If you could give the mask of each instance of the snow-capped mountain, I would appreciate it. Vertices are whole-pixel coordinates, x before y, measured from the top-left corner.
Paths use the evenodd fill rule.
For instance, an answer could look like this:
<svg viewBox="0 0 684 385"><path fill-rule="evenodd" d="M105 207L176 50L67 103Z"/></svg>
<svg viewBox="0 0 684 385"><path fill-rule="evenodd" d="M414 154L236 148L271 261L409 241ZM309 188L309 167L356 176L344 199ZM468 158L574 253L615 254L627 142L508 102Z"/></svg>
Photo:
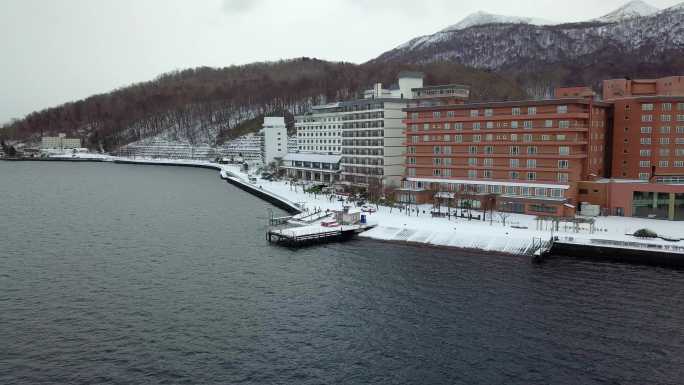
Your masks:
<svg viewBox="0 0 684 385"><path fill-rule="evenodd" d="M643 17L650 16L660 11L659 9L641 0L635 0L628 3L614 11L607 14L599 18L595 19L597 21L611 23L617 22L636 17Z"/></svg>
<svg viewBox="0 0 684 385"><path fill-rule="evenodd" d="M547 20L529 17L508 16L493 14L481 11L479 11L469 15L459 22L442 30L441 32L456 31L478 25L501 23L523 24L544 25L550 25L555 23Z"/></svg>
<svg viewBox="0 0 684 385"><path fill-rule="evenodd" d="M652 14L638 17L617 17L635 13L639 9L639 15L652 11L633 2L622 8L622 12L613 12L616 22L597 21L554 25L535 25L517 22L511 23L480 24L460 29L448 28L434 34L415 38L404 44L379 56L372 62L424 63L444 61L454 61L472 67L493 70L505 69L511 66L530 66L536 63L551 64L581 60L580 64L611 53L625 56L628 61L639 60L648 63L657 63L665 52L677 52L680 58L684 53L684 3Z"/></svg>

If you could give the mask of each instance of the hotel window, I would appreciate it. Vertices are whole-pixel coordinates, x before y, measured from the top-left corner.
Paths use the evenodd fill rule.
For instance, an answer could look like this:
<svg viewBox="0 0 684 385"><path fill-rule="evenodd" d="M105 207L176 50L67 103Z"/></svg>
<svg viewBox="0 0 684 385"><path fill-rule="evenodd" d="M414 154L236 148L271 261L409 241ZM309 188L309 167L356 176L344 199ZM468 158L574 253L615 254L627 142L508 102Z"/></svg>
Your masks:
<svg viewBox="0 0 684 385"><path fill-rule="evenodd" d="M480 130L481 126L481 123L479 122L475 122L474 124L473 122L472 129L475 130Z"/></svg>
<svg viewBox="0 0 684 385"><path fill-rule="evenodd" d="M559 146L559 155L569 155L570 153L570 147L566 146Z"/></svg>
<svg viewBox="0 0 684 385"><path fill-rule="evenodd" d="M473 135L472 137L472 141L478 143L481 141L481 135Z"/></svg>
<svg viewBox="0 0 684 385"><path fill-rule="evenodd" d="M662 161L659 161L658 163L658 167L664 168L668 168L669 166L669 162L666 160Z"/></svg>
<svg viewBox="0 0 684 385"><path fill-rule="evenodd" d="M536 160L537 159L528 159L527 162L527 168L536 168L537 163Z"/></svg>
<svg viewBox="0 0 684 385"><path fill-rule="evenodd" d="M670 143L670 139L666 137L662 137L664 138L660 138L660 144L663 145L669 145Z"/></svg>
<svg viewBox="0 0 684 385"><path fill-rule="evenodd" d="M672 121L672 116L670 115L661 115L660 118L661 122L668 122Z"/></svg>
<svg viewBox="0 0 684 385"><path fill-rule="evenodd" d="M644 160L646 161L640 161L639 163L639 167L644 168L649 168L650 166L650 161Z"/></svg>
<svg viewBox="0 0 684 385"><path fill-rule="evenodd" d="M420 137L416 135L412 136L411 137L411 141L414 145L415 144L419 143L420 139Z"/></svg>
<svg viewBox="0 0 684 385"><path fill-rule="evenodd" d="M675 152L676 156L684 156L684 149L680 148L676 149Z"/></svg>
<svg viewBox="0 0 684 385"><path fill-rule="evenodd" d="M446 169L442 170L442 173L444 177L450 177L452 176L452 172L451 169Z"/></svg>
<svg viewBox="0 0 684 385"><path fill-rule="evenodd" d="M449 123L444 123L444 130L450 130L451 126L451 124Z"/></svg>
<svg viewBox="0 0 684 385"><path fill-rule="evenodd" d="M449 134L445 134L444 136L443 134L443 141L449 141L451 140L451 136Z"/></svg>
<svg viewBox="0 0 684 385"><path fill-rule="evenodd" d="M477 178L477 170L468 170L468 178L473 179Z"/></svg>
<svg viewBox="0 0 684 385"><path fill-rule="evenodd" d="M679 134L684 134L684 126L677 126L676 129L676 133Z"/></svg>
<svg viewBox="0 0 684 385"><path fill-rule="evenodd" d="M510 139L513 143L514 142L518 140L518 134L512 134L510 135Z"/></svg>
<svg viewBox="0 0 684 385"><path fill-rule="evenodd" d="M676 144L684 144L684 138L680 137L679 137L675 139Z"/></svg>
<svg viewBox="0 0 684 385"><path fill-rule="evenodd" d="M501 186L499 185L491 185L490 188L490 192L494 194L500 194L501 192Z"/></svg>
<svg viewBox="0 0 684 385"><path fill-rule="evenodd" d="M550 141L552 138L552 136L547 134L543 135L541 137L542 142L543 141Z"/></svg>
<svg viewBox="0 0 684 385"><path fill-rule="evenodd" d="M489 129L493 129L494 127L494 123L490 121L486 122L486 128Z"/></svg>
<svg viewBox="0 0 684 385"><path fill-rule="evenodd" d="M433 154L441 154L441 147L439 146L434 146L433 149Z"/></svg>
<svg viewBox="0 0 684 385"><path fill-rule="evenodd" d="M414 119L419 119L420 116L418 112L414 112L412 113L411 114L411 118Z"/></svg>
<svg viewBox="0 0 684 385"><path fill-rule="evenodd" d="M670 103L663 103L661 106L661 110L664 111L671 111L672 109L672 104Z"/></svg>
<svg viewBox="0 0 684 385"><path fill-rule="evenodd" d="M534 191L535 196L541 197L545 197L546 195L546 189L544 188L535 188Z"/></svg>
<svg viewBox="0 0 684 385"><path fill-rule="evenodd" d="M654 104L650 103L644 103L646 104L642 104L642 111L653 111L654 109Z"/></svg>
<svg viewBox="0 0 684 385"><path fill-rule="evenodd" d="M509 177L511 180L515 180L519 179L519 172L514 171L510 171L512 172L509 172ZM514 190L513 192L510 192L510 194L515 194ZM515 188L513 187L508 187L511 188Z"/></svg>
<svg viewBox="0 0 684 385"><path fill-rule="evenodd" d="M536 115L537 113L537 108L535 107L528 107L527 112L528 115Z"/></svg>
<svg viewBox="0 0 684 385"><path fill-rule="evenodd" d="M558 168L561 169L568 169L569 167L569 161L567 160L558 160Z"/></svg>
<svg viewBox="0 0 684 385"><path fill-rule="evenodd" d="M653 115L642 115L641 117L641 121L644 122L652 122L653 120Z"/></svg>
<svg viewBox="0 0 684 385"><path fill-rule="evenodd" d="M410 154L414 154L418 151L416 151L416 147L412 146L409 146L408 149L408 153Z"/></svg>
<svg viewBox="0 0 684 385"><path fill-rule="evenodd" d="M433 169L433 176L441 176L441 170L437 169Z"/></svg>
<svg viewBox="0 0 684 385"><path fill-rule="evenodd" d="M423 142L430 142L430 135L423 135Z"/></svg>
<svg viewBox="0 0 684 385"><path fill-rule="evenodd" d="M651 150L649 149L644 149L640 150L640 156L645 157L647 157L651 155Z"/></svg>
<svg viewBox="0 0 684 385"><path fill-rule="evenodd" d="M650 137L646 138L642 138L644 137L640 138L640 144L645 145L650 145L651 143L651 139Z"/></svg>
<svg viewBox="0 0 684 385"><path fill-rule="evenodd" d="M510 168L518 168L519 166L519 159L510 159L509 162Z"/></svg>
<svg viewBox="0 0 684 385"><path fill-rule="evenodd" d="M447 111L447 117L455 117L455 111Z"/></svg>
<svg viewBox="0 0 684 385"><path fill-rule="evenodd" d="M668 157L670 154L670 150L666 148L661 148L659 151L659 155L662 157Z"/></svg>
<svg viewBox="0 0 684 385"><path fill-rule="evenodd" d="M679 122L684 122L684 115L680 115L682 114L676 116L676 120Z"/></svg>
<svg viewBox="0 0 684 385"><path fill-rule="evenodd" d="M425 123L424 125L423 123L423 130L427 131L428 130L430 129L430 124Z"/></svg>
<svg viewBox="0 0 684 385"><path fill-rule="evenodd" d="M568 108L567 105L561 105L557 106L557 113L560 114L564 114L568 112Z"/></svg>
<svg viewBox="0 0 684 385"><path fill-rule="evenodd" d="M416 169L414 168L408 168L408 176L413 177L417 176L416 175Z"/></svg>
<svg viewBox="0 0 684 385"><path fill-rule="evenodd" d="M490 108L486 109L485 108L484 113L485 117L489 117L493 116L493 109L488 109Z"/></svg>
<svg viewBox="0 0 684 385"><path fill-rule="evenodd" d="M510 149L509 150L510 154L515 155L519 154L520 148L517 146L512 146L508 148Z"/></svg>
<svg viewBox="0 0 684 385"><path fill-rule="evenodd" d="M652 131L652 127L641 127L640 132L643 134L650 134Z"/></svg>
<svg viewBox="0 0 684 385"><path fill-rule="evenodd" d="M470 110L470 117L478 117L479 115L479 110Z"/></svg>
<svg viewBox="0 0 684 385"><path fill-rule="evenodd" d="M511 121L511 128L513 129L517 129L518 127L518 121Z"/></svg>
<svg viewBox="0 0 684 385"><path fill-rule="evenodd" d="M533 127L533 122L531 121L524 121L524 129L532 129Z"/></svg>
<svg viewBox="0 0 684 385"><path fill-rule="evenodd" d="M569 179L569 174L567 173L558 173L557 178L558 178L558 182L565 183L567 183Z"/></svg>
<svg viewBox="0 0 684 385"><path fill-rule="evenodd" d="M563 190L561 189L552 189L552 197L557 198L562 198L563 196Z"/></svg>
<svg viewBox="0 0 684 385"><path fill-rule="evenodd" d="M468 165L471 166L476 166L477 164L477 158L468 158Z"/></svg>
<svg viewBox="0 0 684 385"><path fill-rule="evenodd" d="M415 165L416 163L416 158L414 157L409 157L408 159L408 163L412 165Z"/></svg>
<svg viewBox="0 0 684 385"><path fill-rule="evenodd" d="M477 152L477 146L469 146L469 154L476 154Z"/></svg>
<svg viewBox="0 0 684 385"><path fill-rule="evenodd" d="M680 111L684 111L684 103L678 103L677 106L677 110Z"/></svg>
<svg viewBox="0 0 684 385"><path fill-rule="evenodd" d="M531 181L535 181L536 179L536 173L534 172L528 172L527 175L527 180Z"/></svg>
<svg viewBox="0 0 684 385"><path fill-rule="evenodd" d="M512 108L512 114L513 116L517 116L521 115L521 111L520 107L516 107Z"/></svg>
<svg viewBox="0 0 684 385"><path fill-rule="evenodd" d="M570 121L564 120L560 121L559 122L559 128L566 129L570 128Z"/></svg>
<svg viewBox="0 0 684 385"><path fill-rule="evenodd" d="M680 168L684 167L684 161L674 161L673 164L674 167Z"/></svg>
<svg viewBox="0 0 684 385"><path fill-rule="evenodd" d="M648 173L639 173L639 179L642 180L649 180L650 178L650 174Z"/></svg>
<svg viewBox="0 0 684 385"><path fill-rule="evenodd" d="M487 167L492 167L494 164L494 160L491 158L485 158L484 161L484 166Z"/></svg>
<svg viewBox="0 0 684 385"><path fill-rule="evenodd" d="M433 118L441 118L441 112L439 111L434 111L433 114Z"/></svg>
<svg viewBox="0 0 684 385"><path fill-rule="evenodd" d="M454 135L454 141L457 143L462 143L463 141L463 136L461 135Z"/></svg>
<svg viewBox="0 0 684 385"><path fill-rule="evenodd" d="M492 141L493 139L493 134L486 134L485 137L485 141Z"/></svg>
<svg viewBox="0 0 684 385"><path fill-rule="evenodd" d="M533 141L533 135L531 134L524 134L523 137L523 142L529 142Z"/></svg>
<svg viewBox="0 0 684 385"><path fill-rule="evenodd" d="M536 146L531 146L527 147L527 154L530 155L536 155L538 152L538 150Z"/></svg>
<svg viewBox="0 0 684 385"><path fill-rule="evenodd" d="M492 177L493 172L490 170L484 170L483 173L483 178L487 179L491 179Z"/></svg>
<svg viewBox="0 0 684 385"><path fill-rule="evenodd" d="M494 147L492 146L486 146L484 149L484 153L487 154L493 154L494 152Z"/></svg>
<svg viewBox="0 0 684 385"><path fill-rule="evenodd" d="M553 126L553 120L545 120L544 126L546 127L544 128L552 128Z"/></svg>
<svg viewBox="0 0 684 385"><path fill-rule="evenodd" d="M458 131L462 131L463 129L463 123L459 122L458 123L454 123L454 129Z"/></svg>

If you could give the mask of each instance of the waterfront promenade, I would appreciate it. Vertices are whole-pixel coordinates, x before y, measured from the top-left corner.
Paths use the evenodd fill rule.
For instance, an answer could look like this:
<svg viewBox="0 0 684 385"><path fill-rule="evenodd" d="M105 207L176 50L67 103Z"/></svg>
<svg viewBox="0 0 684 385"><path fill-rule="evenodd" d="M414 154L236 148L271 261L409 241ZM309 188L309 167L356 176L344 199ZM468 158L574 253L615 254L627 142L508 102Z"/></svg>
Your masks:
<svg viewBox="0 0 684 385"><path fill-rule="evenodd" d="M508 214L505 227L497 215L482 221L458 217L444 218L432 218L430 205L423 205L410 212L378 205L376 212L367 214L369 224L375 226L359 236L378 240L403 242L470 249L521 255L531 254L540 242L546 242L554 238L569 244L600 247L608 244L614 246L653 252L684 253L684 241L674 242L661 239L642 239L629 235L640 229L647 228L669 239L684 239L684 222L676 222L636 218L614 217L599 217L595 219L593 233L587 225L580 225L578 231L572 226L561 226L558 231L552 230L550 225L540 224L533 215ZM89 159L95 161L208 168L219 171L221 178L228 180L233 184L289 211L340 210L345 203L326 195L316 195L304 192L302 186L296 186L283 181L270 181L259 179L254 183L249 182L249 175L243 173L237 165L225 165L207 161L168 159L133 159L98 155ZM88 154L80 154L79 158L88 159ZM74 160L70 157L63 160Z"/></svg>

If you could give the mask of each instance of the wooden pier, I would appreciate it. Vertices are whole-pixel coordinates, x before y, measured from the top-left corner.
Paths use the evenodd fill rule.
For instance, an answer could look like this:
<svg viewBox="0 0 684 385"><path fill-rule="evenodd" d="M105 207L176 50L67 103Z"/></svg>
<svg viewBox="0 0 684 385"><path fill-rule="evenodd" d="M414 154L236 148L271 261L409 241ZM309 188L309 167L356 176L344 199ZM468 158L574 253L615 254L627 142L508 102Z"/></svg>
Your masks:
<svg viewBox="0 0 684 385"><path fill-rule="evenodd" d="M267 231L267 238L270 243L293 248L303 247L318 244L346 241L352 239L355 235L370 229L375 226L363 225L357 225L355 226L344 226L333 228L328 228L322 227L318 228L308 227L304 228L300 227L285 229L275 229Z"/></svg>

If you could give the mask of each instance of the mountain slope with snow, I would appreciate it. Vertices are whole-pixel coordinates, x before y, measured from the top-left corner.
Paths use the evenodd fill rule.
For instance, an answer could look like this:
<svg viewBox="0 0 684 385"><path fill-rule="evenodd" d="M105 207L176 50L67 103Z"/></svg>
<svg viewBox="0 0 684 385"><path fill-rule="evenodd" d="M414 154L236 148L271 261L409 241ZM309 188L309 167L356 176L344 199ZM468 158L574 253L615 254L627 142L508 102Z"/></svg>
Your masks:
<svg viewBox="0 0 684 385"><path fill-rule="evenodd" d="M458 23L444 29L440 32L456 31L479 25L503 23L520 24L547 25L555 24L554 22L547 20L529 17L508 16L493 14L481 11L469 15Z"/></svg>
<svg viewBox="0 0 684 385"><path fill-rule="evenodd" d="M628 3L614 11L594 20L601 22L614 23L637 17L645 17L653 15L660 11L659 9L641 0L635 0Z"/></svg>
<svg viewBox="0 0 684 385"><path fill-rule="evenodd" d="M624 18L617 22L591 22L555 25L533 25L521 23L506 23L477 25L458 30L448 29L429 35L416 38L379 56L373 62L421 63L443 61L455 61L467 66L492 70L504 69L513 65L570 61L613 52L623 55L634 55L631 60L637 59L652 62L659 59L663 53L672 51L683 52L684 48L684 7L675 6L649 16Z"/></svg>

